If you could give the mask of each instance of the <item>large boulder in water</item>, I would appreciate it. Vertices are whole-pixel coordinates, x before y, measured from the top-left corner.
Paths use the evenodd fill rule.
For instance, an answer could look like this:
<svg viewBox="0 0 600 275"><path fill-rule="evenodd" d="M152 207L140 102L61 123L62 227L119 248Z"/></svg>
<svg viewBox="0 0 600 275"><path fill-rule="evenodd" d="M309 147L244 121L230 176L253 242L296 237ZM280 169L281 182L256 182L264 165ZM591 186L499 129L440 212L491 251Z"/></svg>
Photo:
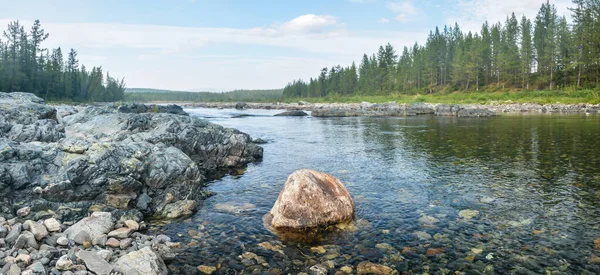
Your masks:
<svg viewBox="0 0 600 275"><path fill-rule="evenodd" d="M285 185L273 207L269 213L270 217L269 225L276 229L291 229L295 230L319 227L352 221L354 217L354 203L349 193L343 183L332 175L306 169L296 171L289 176Z"/></svg>

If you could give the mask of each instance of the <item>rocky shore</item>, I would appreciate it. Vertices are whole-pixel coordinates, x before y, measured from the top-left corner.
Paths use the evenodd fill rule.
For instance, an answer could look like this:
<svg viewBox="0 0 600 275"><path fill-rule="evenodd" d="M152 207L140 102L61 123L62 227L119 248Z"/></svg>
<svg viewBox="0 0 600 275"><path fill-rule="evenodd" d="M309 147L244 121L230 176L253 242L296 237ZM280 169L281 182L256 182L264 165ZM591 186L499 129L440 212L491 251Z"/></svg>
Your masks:
<svg viewBox="0 0 600 275"><path fill-rule="evenodd" d="M172 242L170 238L164 235L150 236L137 232L145 229L146 225L143 221L139 222L134 220L115 220L111 213L105 212L96 212L74 224L67 222L63 223L54 218L35 220L26 219L19 217L6 220L0 216L0 274L10 275L73 274L81 275L86 274L106 275L119 274L127 274L162 275L170 273L166 264L174 260L181 244ZM20 211L31 211L25 208Z"/></svg>
<svg viewBox="0 0 600 275"><path fill-rule="evenodd" d="M206 178L221 171L242 166L262 158L262 149L245 133L210 123L202 119L188 116L181 107L174 105L167 106L134 104L77 107L73 106L50 106L34 95L25 93L0 93L0 274L12 275L21 274L164 274L169 272L165 264L174 259L179 244L171 242L168 236L147 236L137 231L145 229L144 217L175 219L191 215L201 200L211 195L203 189Z"/></svg>
<svg viewBox="0 0 600 275"><path fill-rule="evenodd" d="M32 211L22 217L37 220L47 217L52 217L65 221L76 220L94 211L107 211L116 216L176 218L184 217L193 213L199 201L209 195L203 189L205 178L220 170L242 166L262 158L262 148L253 143L249 135L233 129L228 129L188 115L178 106L113 105L80 107L66 106L53 107L45 104L43 100L31 94L19 93L0 93L0 212L7 220L17 216L16 210L27 207Z"/></svg>
<svg viewBox="0 0 600 275"><path fill-rule="evenodd" d="M301 101L297 103L194 103L181 104L187 108L219 108L258 109L289 110L298 110L311 111L313 116L318 117L375 116L403 116L424 115L426 114L440 116L473 117L484 117L505 114L597 114L600 110L600 104L559 104L507 103L499 103L486 105L478 104L438 104L426 103L398 104L394 102L375 104L367 102L357 103L310 103Z"/></svg>

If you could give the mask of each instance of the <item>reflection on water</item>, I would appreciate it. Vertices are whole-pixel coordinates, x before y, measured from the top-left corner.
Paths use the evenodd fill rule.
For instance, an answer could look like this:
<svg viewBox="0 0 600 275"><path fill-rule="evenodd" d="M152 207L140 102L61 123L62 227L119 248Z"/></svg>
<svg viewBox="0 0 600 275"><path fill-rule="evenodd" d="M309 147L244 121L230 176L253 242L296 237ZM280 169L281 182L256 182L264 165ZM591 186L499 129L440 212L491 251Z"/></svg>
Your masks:
<svg viewBox="0 0 600 275"><path fill-rule="evenodd" d="M216 266L221 274L232 274L244 270L248 273L290 273L307 272L314 264L326 268L332 274L344 267L355 267L362 261L384 264L406 273L452 274L457 271L469 274L545 273L560 274L600 273L600 250L595 250L594 240L600 236L600 118L580 116L506 116L487 119L464 119L431 117L385 118L348 118L270 117L278 111L255 110L242 112L256 116L237 116L241 110L190 109L186 111L222 125L236 128L270 142L264 145L264 161L248 167L242 175L231 175L210 183L209 189L218 194L204 202L200 211L190 219L161 226L153 230L165 232L188 246L178 263L195 266L202 264ZM272 207L288 175L300 168L310 168L333 174L344 182L355 200L357 219L351 230L325 237L320 244L300 244L284 242L263 227L262 217Z"/></svg>

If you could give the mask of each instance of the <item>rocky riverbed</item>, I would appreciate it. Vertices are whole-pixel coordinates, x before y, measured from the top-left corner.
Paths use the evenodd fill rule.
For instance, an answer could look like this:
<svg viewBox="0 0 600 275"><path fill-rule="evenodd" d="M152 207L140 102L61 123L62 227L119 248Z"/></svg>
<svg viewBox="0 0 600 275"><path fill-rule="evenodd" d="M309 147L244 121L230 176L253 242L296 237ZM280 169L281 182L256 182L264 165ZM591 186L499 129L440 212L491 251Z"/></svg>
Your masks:
<svg viewBox="0 0 600 275"><path fill-rule="evenodd" d="M505 114L521 114L525 113L536 114L597 114L600 110L600 104L544 104L522 103L509 103L511 102L488 104L484 105L480 104L436 104L428 103L398 104L394 102L375 104L367 102L357 103L311 103L301 101L297 103L246 103L242 102L234 103L187 103L181 104L187 108L217 108L258 109L299 110L312 111L312 116L324 117L369 116L407 116L422 115L426 114L440 116L473 117L484 117Z"/></svg>

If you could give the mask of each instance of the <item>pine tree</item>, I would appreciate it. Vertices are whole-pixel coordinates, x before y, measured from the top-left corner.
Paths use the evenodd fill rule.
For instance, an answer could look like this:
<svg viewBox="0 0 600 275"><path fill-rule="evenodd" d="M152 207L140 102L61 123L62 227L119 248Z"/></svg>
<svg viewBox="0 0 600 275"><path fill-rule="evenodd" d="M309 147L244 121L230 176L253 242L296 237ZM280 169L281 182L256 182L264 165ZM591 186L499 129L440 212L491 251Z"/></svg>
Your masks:
<svg viewBox="0 0 600 275"><path fill-rule="evenodd" d="M531 33L531 21L524 16L523 16L521 20L521 44L520 48L521 70L522 81L521 84L521 88L529 89L530 83L530 79L531 67L533 60L533 49Z"/></svg>

